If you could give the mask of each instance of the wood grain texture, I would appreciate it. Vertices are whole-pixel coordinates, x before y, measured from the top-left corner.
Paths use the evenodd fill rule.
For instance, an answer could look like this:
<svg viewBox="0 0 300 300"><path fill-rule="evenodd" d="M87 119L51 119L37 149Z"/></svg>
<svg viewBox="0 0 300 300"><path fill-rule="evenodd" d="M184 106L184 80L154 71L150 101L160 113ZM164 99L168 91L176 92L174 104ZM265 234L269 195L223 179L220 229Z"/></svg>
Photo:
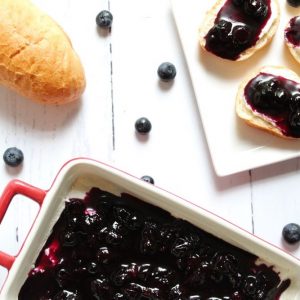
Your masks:
<svg viewBox="0 0 300 300"><path fill-rule="evenodd" d="M298 202L299 160L295 159L272 166L221 178L215 175L208 150L188 72L168 0L76 0L33 0L59 22L71 38L74 47L80 56L86 71L87 87L81 101L62 107L48 107L29 102L4 88L0 88L0 154L8 147L17 146L24 151L25 158L23 166L17 169L9 169L2 163L0 170L0 191L4 188L10 179L18 178L41 188L48 188L62 164L71 158L80 156L91 157L110 164L136 176L151 175L157 185L212 211L247 230L288 251L300 258L300 249L288 247L281 240L281 229L288 222L300 222L300 206ZM37 211L33 204L15 201L5 221L0 227L0 249L15 254L26 234L26 229ZM160 63L169 60L177 66L176 80L171 84L159 82L156 71ZM112 32L106 34L95 27L95 17L101 9L110 9L114 17ZM134 123L141 116L147 116L152 123L152 130L148 138L135 134ZM5 278L0 269L0 280Z"/></svg>

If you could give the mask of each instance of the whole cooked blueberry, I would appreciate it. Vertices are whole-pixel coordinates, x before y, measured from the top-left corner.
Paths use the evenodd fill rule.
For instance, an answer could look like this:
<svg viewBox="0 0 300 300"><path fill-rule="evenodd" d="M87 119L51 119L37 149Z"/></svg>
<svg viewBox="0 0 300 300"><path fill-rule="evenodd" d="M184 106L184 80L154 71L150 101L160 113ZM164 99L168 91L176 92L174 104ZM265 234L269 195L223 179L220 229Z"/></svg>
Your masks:
<svg viewBox="0 0 300 300"><path fill-rule="evenodd" d="M77 235L74 231L70 230L65 230L67 231L63 231L61 235L61 239L63 246L69 247L73 247L77 244L78 240L78 236Z"/></svg>
<svg viewBox="0 0 300 300"><path fill-rule="evenodd" d="M298 108L300 108L300 94L298 93L295 94L291 97L289 99L289 107L291 111L293 111L297 109Z"/></svg>
<svg viewBox="0 0 300 300"><path fill-rule="evenodd" d="M274 101L273 101L275 106L281 108L285 107L287 104L289 99L289 95L286 89L285 89L281 87L277 87L274 92Z"/></svg>
<svg viewBox="0 0 300 300"><path fill-rule="evenodd" d="M285 225L282 231L282 233L284 240L288 243L292 244L296 243L300 241L300 227L298 224L294 223L290 223L286 225Z"/></svg>
<svg viewBox="0 0 300 300"><path fill-rule="evenodd" d="M10 147L4 152L3 157L5 163L10 166L13 167L19 166L23 161L24 157L23 152L19 149L15 147Z"/></svg>
<svg viewBox="0 0 300 300"><path fill-rule="evenodd" d="M124 295L120 293L116 293L114 296L113 300L120 300L123 299L121 300L125 299L125 296Z"/></svg>
<svg viewBox="0 0 300 300"><path fill-rule="evenodd" d="M243 25L238 25L234 27L232 31L233 41L234 44L238 46L244 45L248 43L250 38L250 31L248 27Z"/></svg>
<svg viewBox="0 0 300 300"><path fill-rule="evenodd" d="M289 123L291 130L295 133L300 134L300 109L296 109L293 113L292 111L289 117Z"/></svg>
<svg viewBox="0 0 300 300"><path fill-rule="evenodd" d="M147 182L151 184L154 184L154 180L151 176L145 175L141 177L142 180Z"/></svg>
<svg viewBox="0 0 300 300"><path fill-rule="evenodd" d="M104 296L109 289L110 287L109 281L104 275L100 275L95 279L91 281L90 286L91 292L95 299L103 299L102 297Z"/></svg>
<svg viewBox="0 0 300 300"><path fill-rule="evenodd" d="M90 274L96 274L98 270L98 266L96 262L92 261L88 263L87 270Z"/></svg>
<svg viewBox="0 0 300 300"><path fill-rule="evenodd" d="M53 299L56 300L83 300L81 296L80 296L78 292L75 292L67 290L62 290L55 295Z"/></svg>
<svg viewBox="0 0 300 300"><path fill-rule="evenodd" d="M131 230L137 230L140 226L141 228L141 221L136 213L132 210L128 208L115 206L113 210L114 211L114 215L118 221L124 225L126 227Z"/></svg>
<svg viewBox="0 0 300 300"><path fill-rule="evenodd" d="M245 295L245 296L250 297L257 300L261 299L265 299L266 280L265 276L259 273L257 275L253 275L251 274L245 277L242 287L242 290Z"/></svg>
<svg viewBox="0 0 300 300"><path fill-rule="evenodd" d="M261 19L266 17L268 13L268 6L265 1L266 0L245 0L244 3L244 10L246 14L255 18Z"/></svg>
<svg viewBox="0 0 300 300"><path fill-rule="evenodd" d="M213 26L208 32L206 36L205 35L206 42L209 47L213 47L215 45L219 42L219 39L218 30L216 26Z"/></svg>
<svg viewBox="0 0 300 300"><path fill-rule="evenodd" d="M169 81L174 79L176 75L177 72L175 67L172 63L168 62L163 62L158 68L157 73L160 79L161 79L165 81Z"/></svg>
<svg viewBox="0 0 300 300"><path fill-rule="evenodd" d="M99 248L96 255L97 259L98 262L102 264L108 264L115 256L113 252L107 247L104 246Z"/></svg>
<svg viewBox="0 0 300 300"><path fill-rule="evenodd" d="M71 284L72 283L72 279L71 272L68 270L64 268L61 268L56 271L55 277L57 282L60 287L66 287L66 286Z"/></svg>
<svg viewBox="0 0 300 300"><path fill-rule="evenodd" d="M227 41L232 28L232 23L228 21L224 20L220 20L218 24L216 24L216 27L217 31L220 41Z"/></svg>
<svg viewBox="0 0 300 300"><path fill-rule="evenodd" d="M290 6L295 7L299 7L300 5L300 0L287 0L287 2Z"/></svg>
<svg viewBox="0 0 300 300"><path fill-rule="evenodd" d="M244 4L244 0L233 0L233 4L236 6L240 6Z"/></svg>
<svg viewBox="0 0 300 300"><path fill-rule="evenodd" d="M96 17L96 22L99 27L104 28L110 28L112 24L113 18L112 14L108 11L106 10L102 10Z"/></svg>
<svg viewBox="0 0 300 300"><path fill-rule="evenodd" d="M180 237L177 238L172 246L171 251L172 254L177 257L181 257L188 256L191 251L196 247L199 241L199 237L196 235L190 234L192 235L188 235Z"/></svg>
<svg viewBox="0 0 300 300"><path fill-rule="evenodd" d="M147 118L143 117L140 117L135 123L135 127L136 131L140 133L141 134L145 134L149 133L152 127L151 123Z"/></svg>

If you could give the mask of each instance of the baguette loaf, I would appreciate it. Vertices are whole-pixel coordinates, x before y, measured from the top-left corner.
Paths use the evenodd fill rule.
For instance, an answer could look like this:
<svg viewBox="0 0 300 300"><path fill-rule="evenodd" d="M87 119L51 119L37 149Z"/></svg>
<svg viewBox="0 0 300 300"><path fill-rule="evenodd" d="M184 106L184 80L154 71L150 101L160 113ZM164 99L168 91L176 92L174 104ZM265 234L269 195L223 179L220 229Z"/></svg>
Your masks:
<svg viewBox="0 0 300 300"><path fill-rule="evenodd" d="M291 129L289 129L289 119L288 119L292 112L290 112L290 101L292 101L292 94L287 89L285 96L285 103L282 109L287 111L283 113L288 117L286 121L280 119L280 123L285 125L279 127L274 119L278 119L278 117L273 118L263 113L253 109L247 102L245 95L245 89L249 82L253 79L260 74L269 74L271 79L272 75L280 79L281 81L286 80L293 81L290 83L296 83L292 85L295 86L299 84L298 89L300 86L300 79L296 73L285 67L277 66L266 66L248 76L240 85L238 91L236 98L236 112L239 118L243 120L249 125L253 127L261 129L279 137L287 139L299 138L300 136L298 131L299 129L298 127L296 133L291 133ZM299 95L300 97L300 88L299 91L293 92L294 96ZM300 117L299 120L295 120L300 123Z"/></svg>
<svg viewBox="0 0 300 300"><path fill-rule="evenodd" d="M0 0L0 83L14 90L21 95L34 101L49 104L64 104L75 100L79 98L83 92L85 87L85 80L84 71L79 58L73 49L69 38L59 25L51 18L31 3L30 0Z"/></svg>
<svg viewBox="0 0 300 300"><path fill-rule="evenodd" d="M240 61L245 60L251 56L257 51L267 45L272 39L277 29L279 24L280 14L280 9L277 0L270 0L271 13L269 19L263 27L259 35L257 40L254 45L250 46L239 53L237 57L231 58L224 57L217 55L224 59L228 59L236 61ZM228 0L217 0L211 8L206 14L203 23L199 29L199 40L201 48L205 51L212 52L207 50L207 41L206 37L210 30L214 27L218 14L226 2L228 5ZM240 1L240 2L249 1L249 0ZM240 25L239 21L235 22ZM222 47L224 47L224 43L222 43Z"/></svg>

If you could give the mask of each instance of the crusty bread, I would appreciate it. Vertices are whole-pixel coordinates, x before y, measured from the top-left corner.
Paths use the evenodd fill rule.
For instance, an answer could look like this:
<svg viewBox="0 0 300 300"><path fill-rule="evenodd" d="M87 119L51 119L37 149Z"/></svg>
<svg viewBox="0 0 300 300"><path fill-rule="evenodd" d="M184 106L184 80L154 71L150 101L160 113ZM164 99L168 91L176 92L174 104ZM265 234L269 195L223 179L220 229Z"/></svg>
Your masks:
<svg viewBox="0 0 300 300"><path fill-rule="evenodd" d="M274 122L262 114L257 113L253 112L253 111L249 105L247 105L244 95L244 90L249 81L255 77L261 72L274 75L283 77L296 82L300 82L300 78L296 73L289 69L285 67L281 66L266 66L252 73L240 84L236 98L236 112L239 118L245 121L250 126L264 130L272 134L283 138L290 139L295 139L292 137L284 135Z"/></svg>
<svg viewBox="0 0 300 300"><path fill-rule="evenodd" d="M272 13L270 19L266 24L260 35L259 39L255 45L241 53L236 61L240 61L245 60L251 56L257 51L267 45L271 40L277 30L279 24L280 16L280 8L277 0L271 0L271 9ZM205 37L210 29L214 26L214 23L218 13L224 4L228 0L217 0L211 8L211 9L207 11L202 24L199 29L199 39L200 45L206 52L206 41Z"/></svg>
<svg viewBox="0 0 300 300"><path fill-rule="evenodd" d="M31 3L30 0L0 0L0 83L14 90L25 97L38 102L53 104L63 104L78 99L83 92L85 87L85 78L83 68L79 58L73 49L69 38L57 23L51 18Z"/></svg>
<svg viewBox="0 0 300 300"><path fill-rule="evenodd" d="M289 42L287 38L285 36L285 43L289 50L292 55L297 62L300 63L300 46L297 46ZM288 21L288 24L286 25L285 32L288 27L289 27L290 23Z"/></svg>

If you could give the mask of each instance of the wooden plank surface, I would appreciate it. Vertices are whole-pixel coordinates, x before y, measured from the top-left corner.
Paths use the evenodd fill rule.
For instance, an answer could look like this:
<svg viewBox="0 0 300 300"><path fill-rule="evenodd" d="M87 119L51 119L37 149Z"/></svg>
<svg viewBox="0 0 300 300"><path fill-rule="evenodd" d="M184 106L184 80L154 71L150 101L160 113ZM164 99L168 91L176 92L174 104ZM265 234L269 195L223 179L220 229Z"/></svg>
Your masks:
<svg viewBox="0 0 300 300"><path fill-rule="evenodd" d="M0 171L0 191L11 179L18 178L44 189L48 188L62 164L72 158L81 156L94 158L110 164L136 176L151 175L157 185L210 210L247 230L288 251L300 258L299 246L289 247L281 241L281 230L286 223L293 222L300 223L299 188L299 158L255 170L221 178L215 175L208 150L188 72L168 0L50 0L35 0L33 1L58 21L68 34L85 67L88 88L79 102L61 107L52 107L35 104L2 87L0 89L0 154L8 147L16 146L24 151L25 159L22 168L11 169L2 164ZM16 254L38 209L29 201L15 199L0 229L0 250ZM164 61L172 61L177 67L177 76L173 84L162 83L158 79L156 72L159 64ZM103 9L110 9L114 17L112 32L106 34L96 29L95 16ZM136 119L145 115L151 120L153 128L148 138L142 138L135 133L134 126ZM0 278L3 282L4 272L1 268Z"/></svg>

